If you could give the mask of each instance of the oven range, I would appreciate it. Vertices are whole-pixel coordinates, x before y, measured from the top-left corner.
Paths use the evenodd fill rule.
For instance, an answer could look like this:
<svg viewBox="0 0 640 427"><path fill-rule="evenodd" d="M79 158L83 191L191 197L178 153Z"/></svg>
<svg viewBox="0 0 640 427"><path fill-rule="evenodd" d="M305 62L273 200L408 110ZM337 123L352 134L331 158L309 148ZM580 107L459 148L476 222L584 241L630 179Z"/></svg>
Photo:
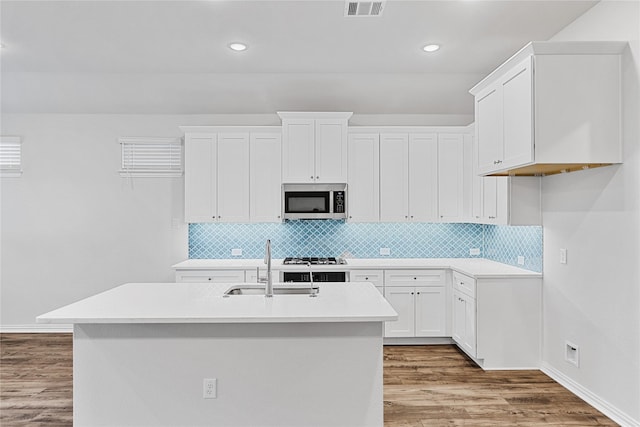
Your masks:
<svg viewBox="0 0 640 427"><path fill-rule="evenodd" d="M332 266L345 264L344 260L340 260L333 257L286 257L283 262L284 265L294 265L302 267L300 271L282 271L281 282L311 282L310 274L313 274L313 282L344 282L348 281L348 275L346 271L323 271L323 266Z"/></svg>

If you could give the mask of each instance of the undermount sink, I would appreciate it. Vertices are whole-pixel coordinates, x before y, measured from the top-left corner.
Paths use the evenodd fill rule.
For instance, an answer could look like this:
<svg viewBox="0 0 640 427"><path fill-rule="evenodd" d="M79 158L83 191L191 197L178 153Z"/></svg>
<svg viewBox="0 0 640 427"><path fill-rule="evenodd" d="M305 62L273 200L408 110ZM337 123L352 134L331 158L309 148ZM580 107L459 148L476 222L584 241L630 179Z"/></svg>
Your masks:
<svg viewBox="0 0 640 427"><path fill-rule="evenodd" d="M315 295L320 291L318 286L309 287L311 286L273 285L273 295ZM229 288L224 294L224 296L235 295L265 295L265 286L258 284L256 285L235 285Z"/></svg>

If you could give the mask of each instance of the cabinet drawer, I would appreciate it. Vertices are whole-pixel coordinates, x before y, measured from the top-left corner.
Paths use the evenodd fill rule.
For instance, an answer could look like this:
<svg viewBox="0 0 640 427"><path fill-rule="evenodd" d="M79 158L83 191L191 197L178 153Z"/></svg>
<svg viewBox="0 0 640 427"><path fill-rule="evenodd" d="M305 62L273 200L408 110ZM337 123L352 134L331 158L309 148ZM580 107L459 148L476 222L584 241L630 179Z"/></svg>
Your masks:
<svg viewBox="0 0 640 427"><path fill-rule="evenodd" d="M453 271L453 288L475 299L476 289L476 280L473 278L463 274Z"/></svg>
<svg viewBox="0 0 640 427"><path fill-rule="evenodd" d="M369 282L373 283L377 287L382 287L384 284L384 274L383 270L352 270L350 273L350 281L355 282Z"/></svg>
<svg viewBox="0 0 640 427"><path fill-rule="evenodd" d="M446 274L445 270L428 270L385 270L385 286L444 286L446 283Z"/></svg>
<svg viewBox="0 0 640 427"><path fill-rule="evenodd" d="M176 271L176 282L191 283L239 283L245 281L245 274L244 270L196 270L192 271Z"/></svg>

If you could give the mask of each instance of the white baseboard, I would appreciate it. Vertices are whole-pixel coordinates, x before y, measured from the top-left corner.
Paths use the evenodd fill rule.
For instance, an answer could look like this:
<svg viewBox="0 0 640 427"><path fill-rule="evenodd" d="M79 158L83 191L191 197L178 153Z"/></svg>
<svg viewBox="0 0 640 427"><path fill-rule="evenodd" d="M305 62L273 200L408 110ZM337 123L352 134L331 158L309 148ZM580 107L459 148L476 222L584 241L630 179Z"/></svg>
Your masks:
<svg viewBox="0 0 640 427"><path fill-rule="evenodd" d="M24 325L0 325L0 333L73 333L73 324L64 325L66 324L26 324Z"/></svg>
<svg viewBox="0 0 640 427"><path fill-rule="evenodd" d="M581 385L573 380L569 377L551 366L547 363L543 362L540 370L557 382L563 386L611 419L623 427L640 427L640 421L634 419L608 402Z"/></svg>
<svg viewBox="0 0 640 427"><path fill-rule="evenodd" d="M441 345L452 344L454 343L452 339L447 337L388 337L383 339L383 344L386 345Z"/></svg>

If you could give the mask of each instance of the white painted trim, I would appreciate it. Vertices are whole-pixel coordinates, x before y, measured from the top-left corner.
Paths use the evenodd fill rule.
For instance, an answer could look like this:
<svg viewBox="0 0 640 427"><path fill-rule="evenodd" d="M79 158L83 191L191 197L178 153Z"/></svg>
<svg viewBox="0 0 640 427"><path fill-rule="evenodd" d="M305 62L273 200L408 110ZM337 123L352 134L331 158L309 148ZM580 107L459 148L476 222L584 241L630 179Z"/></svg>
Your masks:
<svg viewBox="0 0 640 427"><path fill-rule="evenodd" d="M454 344L454 341L449 337L386 337L382 340L384 345L447 345Z"/></svg>
<svg viewBox="0 0 640 427"><path fill-rule="evenodd" d="M73 324L24 324L22 325L0 325L0 333L69 333L73 332Z"/></svg>
<svg viewBox="0 0 640 427"><path fill-rule="evenodd" d="M542 362L541 371L576 395L623 427L640 427L640 420L634 420L630 415L625 413L583 386L545 362Z"/></svg>

